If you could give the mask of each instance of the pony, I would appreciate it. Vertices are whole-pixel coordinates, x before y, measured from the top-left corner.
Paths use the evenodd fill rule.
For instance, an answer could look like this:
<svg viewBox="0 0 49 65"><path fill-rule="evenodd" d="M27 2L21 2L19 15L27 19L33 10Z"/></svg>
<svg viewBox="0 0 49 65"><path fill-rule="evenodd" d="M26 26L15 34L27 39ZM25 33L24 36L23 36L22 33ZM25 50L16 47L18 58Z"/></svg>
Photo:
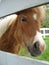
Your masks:
<svg viewBox="0 0 49 65"><path fill-rule="evenodd" d="M0 25L0 50L12 53L17 54L19 55L21 46L22 44L28 52L33 56L37 56L41 54L42 52L43 54L43 50L44 51L46 46L44 41L40 32L40 29L41 25L45 18L45 11L44 6L40 6L38 7L32 8L21 11L20 12L16 14L17 13L8 16L1 20Z"/></svg>

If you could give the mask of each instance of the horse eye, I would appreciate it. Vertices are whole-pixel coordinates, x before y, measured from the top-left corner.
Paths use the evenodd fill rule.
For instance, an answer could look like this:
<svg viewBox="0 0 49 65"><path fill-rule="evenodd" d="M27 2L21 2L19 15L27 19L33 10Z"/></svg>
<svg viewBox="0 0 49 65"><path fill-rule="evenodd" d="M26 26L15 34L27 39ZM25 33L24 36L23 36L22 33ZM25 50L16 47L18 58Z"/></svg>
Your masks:
<svg viewBox="0 0 49 65"><path fill-rule="evenodd" d="M26 17L22 17L21 20L22 22L26 22L27 21Z"/></svg>

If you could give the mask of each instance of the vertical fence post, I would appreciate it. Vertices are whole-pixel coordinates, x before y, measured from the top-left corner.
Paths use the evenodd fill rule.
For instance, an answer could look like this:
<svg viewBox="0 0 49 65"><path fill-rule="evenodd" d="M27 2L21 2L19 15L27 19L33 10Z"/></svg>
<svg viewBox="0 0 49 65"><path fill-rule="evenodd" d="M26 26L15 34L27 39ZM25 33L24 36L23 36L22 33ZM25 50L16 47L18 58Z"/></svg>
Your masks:
<svg viewBox="0 0 49 65"><path fill-rule="evenodd" d="M43 30L43 36L45 39L45 27Z"/></svg>

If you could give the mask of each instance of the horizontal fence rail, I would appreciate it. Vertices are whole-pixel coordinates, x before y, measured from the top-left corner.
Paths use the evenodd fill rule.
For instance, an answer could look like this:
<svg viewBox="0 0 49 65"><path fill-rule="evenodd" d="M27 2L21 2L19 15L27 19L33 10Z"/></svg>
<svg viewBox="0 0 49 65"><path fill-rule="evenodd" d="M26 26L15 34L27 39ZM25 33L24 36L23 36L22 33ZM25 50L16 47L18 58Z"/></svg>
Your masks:
<svg viewBox="0 0 49 65"><path fill-rule="evenodd" d="M6 16L4 15L8 15L22 10L33 7L44 4L49 3L49 0L0 0L0 18Z"/></svg>
<svg viewBox="0 0 49 65"><path fill-rule="evenodd" d="M13 54L1 51L0 52L0 65L49 65L49 62L39 60L31 59L33 58L24 57Z"/></svg>
<svg viewBox="0 0 49 65"><path fill-rule="evenodd" d="M42 28L40 29L43 37L46 38L44 37L49 36L49 28Z"/></svg>

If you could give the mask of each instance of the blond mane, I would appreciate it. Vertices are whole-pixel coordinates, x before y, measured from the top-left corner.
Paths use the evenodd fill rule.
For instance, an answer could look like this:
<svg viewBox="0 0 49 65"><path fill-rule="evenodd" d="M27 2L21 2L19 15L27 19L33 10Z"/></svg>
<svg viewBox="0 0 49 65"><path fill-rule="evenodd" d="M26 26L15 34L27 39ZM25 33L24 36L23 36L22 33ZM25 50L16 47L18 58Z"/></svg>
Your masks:
<svg viewBox="0 0 49 65"><path fill-rule="evenodd" d="M4 18L4 19L0 21L0 37L3 35L12 23L13 21L14 23L14 21L17 17L17 15L15 14L8 16Z"/></svg>

